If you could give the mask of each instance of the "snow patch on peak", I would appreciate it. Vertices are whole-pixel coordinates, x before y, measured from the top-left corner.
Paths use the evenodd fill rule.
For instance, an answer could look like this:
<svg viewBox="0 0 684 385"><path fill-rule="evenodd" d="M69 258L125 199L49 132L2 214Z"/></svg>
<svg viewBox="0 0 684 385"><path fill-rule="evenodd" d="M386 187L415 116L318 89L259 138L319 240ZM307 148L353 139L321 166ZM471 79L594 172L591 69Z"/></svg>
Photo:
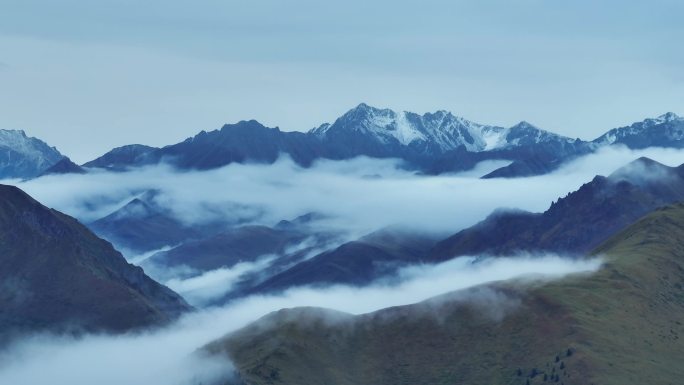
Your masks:
<svg viewBox="0 0 684 385"><path fill-rule="evenodd" d="M324 123L320 125L320 126L312 128L309 132L309 133L319 137L324 136L331 126L332 125L328 123Z"/></svg>
<svg viewBox="0 0 684 385"><path fill-rule="evenodd" d="M353 133L365 135L369 139L385 144L392 143L403 146L415 146L426 152L442 153L461 148L471 152L478 152L518 146L557 141L573 142L574 140L541 130L526 122L522 122L511 128L507 128L479 124L454 115L447 111L441 110L421 115L409 112L398 112L388 109L378 109L362 103L338 119L331 125L325 125L309 131L323 140L335 136Z"/></svg>
<svg viewBox="0 0 684 385"><path fill-rule="evenodd" d="M484 127L482 131L482 137L484 141L484 146L483 151L487 151L504 147L508 144L507 143L506 138L510 130L500 127Z"/></svg>
<svg viewBox="0 0 684 385"><path fill-rule="evenodd" d="M422 133L413 125L408 121L406 112L401 112L396 114L396 117L393 125L395 130L389 132L394 132L394 136L401 144L407 145L417 140L423 141L427 140L426 136Z"/></svg>
<svg viewBox="0 0 684 385"><path fill-rule="evenodd" d="M658 146L666 146L674 142L679 142L684 141L684 119L673 112L669 112L654 118L649 118L642 121L634 123L629 126L614 128L593 141L597 146L611 145L615 143L629 141L633 144L640 140L651 145L656 141Z"/></svg>

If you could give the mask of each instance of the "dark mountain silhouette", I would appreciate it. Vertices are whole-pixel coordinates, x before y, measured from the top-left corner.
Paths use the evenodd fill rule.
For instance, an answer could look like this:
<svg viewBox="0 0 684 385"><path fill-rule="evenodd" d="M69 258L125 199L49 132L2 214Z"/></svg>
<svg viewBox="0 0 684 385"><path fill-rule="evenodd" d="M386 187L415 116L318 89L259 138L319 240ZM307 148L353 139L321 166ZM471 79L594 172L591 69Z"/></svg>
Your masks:
<svg viewBox="0 0 684 385"><path fill-rule="evenodd" d="M473 227L464 230L438 243L427 259L435 261L447 260L457 256L489 254L494 255L516 253L522 251L545 251L575 254L582 254L593 248L643 215L658 207L679 201L684 200L684 166L673 168L661 164L647 158L640 158L606 177L598 176L578 190L552 204L548 210L540 214L517 211L513 212L499 211Z"/></svg>
<svg viewBox="0 0 684 385"><path fill-rule="evenodd" d="M107 242L97 237L75 219L40 204L16 187L0 185L0 326L0 334L6 337L12 333L35 331L108 331L119 332L169 322L190 308L180 296L146 276L141 268L131 265Z"/></svg>
<svg viewBox="0 0 684 385"><path fill-rule="evenodd" d="M225 267L230 267L240 262L252 262L261 257L271 254L283 254L288 246L292 246L304 240L308 234L292 231L280 230L264 226L243 226L227 230L206 238L187 242L170 250L156 253L145 261L160 266L171 267L186 266L199 271L207 271Z"/></svg>
<svg viewBox="0 0 684 385"><path fill-rule="evenodd" d="M91 161L84 163L83 167L103 168L115 171L121 171L125 170L127 165L145 164L150 161L146 157L159 148L157 148L138 144L134 144L115 148L103 155Z"/></svg>
<svg viewBox="0 0 684 385"><path fill-rule="evenodd" d="M323 152L315 138L301 132L283 132L276 128L268 128L255 121L251 120L223 126L220 130L209 132L202 131L197 135L180 143L164 147L153 152L145 162L158 161L166 161L182 169L198 169L202 170L211 169L234 163L274 163L281 154L287 154L297 163L303 166L310 166L312 161L322 156Z"/></svg>
<svg viewBox="0 0 684 385"><path fill-rule="evenodd" d="M397 270L395 269L420 262L436 241L433 236L418 234L412 231L393 229L383 229L351 242L347 242L331 250L323 252L307 260L297 264L273 276L246 292L248 294L280 291L292 287L310 285L318 286L334 284L364 285Z"/></svg>
<svg viewBox="0 0 684 385"><path fill-rule="evenodd" d="M63 174L82 174L86 173L86 170L76 164L67 157L63 157L62 159L41 173L40 176L48 175Z"/></svg>

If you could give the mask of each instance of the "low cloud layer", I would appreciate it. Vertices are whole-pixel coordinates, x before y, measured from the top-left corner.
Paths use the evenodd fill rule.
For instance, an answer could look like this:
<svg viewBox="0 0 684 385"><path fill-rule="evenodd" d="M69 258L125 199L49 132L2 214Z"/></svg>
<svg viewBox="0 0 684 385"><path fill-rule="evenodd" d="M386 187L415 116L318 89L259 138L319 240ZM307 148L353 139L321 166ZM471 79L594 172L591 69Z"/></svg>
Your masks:
<svg viewBox="0 0 684 385"><path fill-rule="evenodd" d="M490 282L508 279L541 280L557 279L572 273L589 273L598 269L601 263L600 259L584 260L571 260L552 255L493 259L476 262L475 258L462 258L436 265L416 266L402 270L399 283L378 283L365 288L334 286L323 289L299 288L289 290L279 295L249 297L222 308L208 309L185 317L174 325L164 329L142 334L118 336L87 336L78 340L46 336L37 336L20 342L0 355L0 384L31 385L49 383L77 385L109 385L190 384L209 383L212 379L230 372L231 368L229 364L193 356L196 349L273 311L298 306L319 306L355 314L366 313L390 306L411 304L444 293Z"/></svg>
<svg viewBox="0 0 684 385"><path fill-rule="evenodd" d="M326 224L359 235L390 225L400 225L425 231L452 233L478 222L498 207L517 208L532 211L543 211L555 200L589 181L597 174L607 175L640 156L647 156L669 165L678 165L684 161L684 150L652 149L634 151L619 147L609 147L570 163L553 173L543 176L513 179L480 179L476 178L493 166L490 161L473 171L455 175L421 176L399 169L396 161L359 158L347 161L321 161L309 169L302 169L285 157L272 165L249 165L233 164L216 170L178 172L167 166L154 166L123 173L96 171L86 175L56 175L16 184L43 203L88 222L107 215L144 191L154 189L159 191L155 198L156 202L170 209L175 216L187 223L201 223L216 220L244 220L271 225L283 219L290 219L311 212L323 213L331 218Z"/></svg>

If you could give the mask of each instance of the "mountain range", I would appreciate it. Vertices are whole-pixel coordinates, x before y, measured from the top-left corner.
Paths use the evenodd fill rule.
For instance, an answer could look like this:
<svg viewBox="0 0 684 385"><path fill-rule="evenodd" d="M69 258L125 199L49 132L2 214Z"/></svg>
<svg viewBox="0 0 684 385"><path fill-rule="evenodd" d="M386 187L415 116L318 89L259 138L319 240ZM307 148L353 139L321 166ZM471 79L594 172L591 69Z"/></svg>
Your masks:
<svg viewBox="0 0 684 385"><path fill-rule="evenodd" d="M359 156L402 159L406 168L430 174L465 171L486 160L509 160L513 163L492 172L485 177L514 177L543 174L553 170L575 157L590 153L604 146L620 144L632 148L643 148L643 143L655 146L679 148L683 147L684 120L673 113L612 130L592 141L569 138L546 131L524 121L507 128L476 123L444 111L422 114L375 108L362 103L337 119L331 124L326 123L306 132L284 132L276 128L269 128L253 120L223 126L220 130L201 133L180 143L158 148L143 147L136 145L116 149L84 165L118 169L122 169L165 161L183 169L212 169L236 162L274 163L284 153L302 167L308 167L317 159L345 160Z"/></svg>
<svg viewBox="0 0 684 385"><path fill-rule="evenodd" d="M318 159L343 160L361 156L376 158L396 158L402 160L406 168L429 174L464 171L485 160L510 160L511 164L494 171L485 177L515 177L544 174L557 168L565 162L605 146L622 145L632 148L643 148L651 146L678 148L684 147L684 119L673 113L667 113L658 117L611 130L592 141L569 138L544 130L524 121L510 127L479 124L454 115L447 111L419 114L372 107L362 103L331 123L323 124L306 132L284 132L276 128L269 128L253 120L224 125L220 130L200 133L179 143L158 148L136 144L116 148L97 158L82 165L84 169L101 168L119 171L146 165L168 162L181 169L211 169L234 163L272 163L285 154L302 167L308 167ZM0 136L0 178L31 178L42 174L62 160L63 156L57 150L34 138L27 138L22 131L2 130ZM64 161L54 172L82 172L82 168Z"/></svg>

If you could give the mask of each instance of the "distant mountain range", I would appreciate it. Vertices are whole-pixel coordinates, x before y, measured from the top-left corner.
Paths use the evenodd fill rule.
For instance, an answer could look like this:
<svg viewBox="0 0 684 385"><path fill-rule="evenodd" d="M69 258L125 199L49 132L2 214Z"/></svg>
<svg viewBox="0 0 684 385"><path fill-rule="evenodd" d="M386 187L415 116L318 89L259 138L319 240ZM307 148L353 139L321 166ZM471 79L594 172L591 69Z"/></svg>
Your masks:
<svg viewBox="0 0 684 385"><path fill-rule="evenodd" d="M568 160L591 152L603 146L621 144L635 149L651 146L684 148L684 119L670 113L625 127L614 129L592 141L569 138L540 129L527 122L521 122L509 128L478 124L442 111L420 115L414 113L375 108L362 103L331 124L324 124L307 132L283 132L276 128L268 128L253 120L224 126L219 130L201 133L180 143L160 148L147 147L136 145L118 148L84 165L90 167L102 167L117 170L165 161L184 169L210 169L236 162L274 163L282 153L289 156L300 166L308 167L317 159L343 160L359 156L378 158L397 158L403 160L407 168L430 174L468 170L483 160L511 160L512 164L495 171L485 177L514 177L542 174L553 170Z"/></svg>
<svg viewBox="0 0 684 385"><path fill-rule="evenodd" d="M681 366L684 307L684 264L681 241L684 237L684 205L678 204L656 210L602 244L594 252L605 256L605 265L594 274L569 276L561 280L528 285L518 282L503 282L443 295L418 304L389 308L368 314L354 315L318 308L296 308L277 311L206 346L202 351L225 360L225 368L237 370L237 383L255 385L297 384L302 385L468 384L479 385L500 384L523 385L559 384L572 385L599 384L680 384L684 371Z"/></svg>
<svg viewBox="0 0 684 385"><path fill-rule="evenodd" d="M630 148L661 147L684 148L684 119L672 113L611 130L593 141L569 138L540 129L527 122L522 122L507 128L476 123L443 111L420 115L414 113L375 108L362 103L337 119L331 124L326 123L306 132L284 132L276 128L269 128L253 120L224 125L220 130L200 133L179 143L159 148L136 144L116 148L98 158L83 164L84 168L103 168L117 171L166 161L182 169L211 169L234 163L273 163L282 155L289 155L299 166L308 167L317 159L343 160L359 156L378 158L395 158L403 160L406 168L430 174L464 171L485 160L511 160L512 164L494 171L485 177L514 177L543 174L555 169L567 161L605 146L621 144ZM57 150L34 138L29 138L21 131L1 130L0 135L0 178L31 178L45 173L64 158ZM48 173L82 172L82 168L65 161Z"/></svg>
<svg viewBox="0 0 684 385"><path fill-rule="evenodd" d="M0 185L0 310L0 341L16 333L43 331L73 332L90 331L121 332L166 323L191 309L180 296L146 276L142 269L127 263L123 256L113 248L111 244L97 237L75 219L40 204L16 187Z"/></svg>

